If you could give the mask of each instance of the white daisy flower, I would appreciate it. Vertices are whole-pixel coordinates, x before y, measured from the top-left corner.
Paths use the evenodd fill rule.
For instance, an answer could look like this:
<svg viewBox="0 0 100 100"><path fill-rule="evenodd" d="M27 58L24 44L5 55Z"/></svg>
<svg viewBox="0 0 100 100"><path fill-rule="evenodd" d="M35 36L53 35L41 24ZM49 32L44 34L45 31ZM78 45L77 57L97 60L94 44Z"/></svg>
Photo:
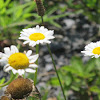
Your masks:
<svg viewBox="0 0 100 100"><path fill-rule="evenodd" d="M38 54L34 55L30 55L33 53L31 52L33 51L29 50L25 53L23 53L19 52L16 46L12 45L9 49L9 47L5 47L4 49L4 53L1 53L0 51L0 56L2 61L6 61L6 65L4 66L4 70L5 72L9 72L11 69L14 74L18 73L20 75L24 74L26 72L35 73L35 68L39 67L35 64L35 62L38 58Z"/></svg>
<svg viewBox="0 0 100 100"><path fill-rule="evenodd" d="M25 40L26 41L22 43L25 44L29 43L30 44L28 45L33 47L37 44L42 43L40 44L49 43L47 44L51 43L50 39L54 39L56 37L53 36L54 32L54 30L49 30L46 28L43 27L45 26L40 26L40 28L38 24L35 28L22 29L24 30L19 33L21 33L19 39Z"/></svg>
<svg viewBox="0 0 100 100"><path fill-rule="evenodd" d="M86 57L87 56L92 56L92 58L95 57L96 58L100 57L100 41L96 41L98 42L92 42L89 44L85 46L85 51L81 51L81 53L84 53Z"/></svg>

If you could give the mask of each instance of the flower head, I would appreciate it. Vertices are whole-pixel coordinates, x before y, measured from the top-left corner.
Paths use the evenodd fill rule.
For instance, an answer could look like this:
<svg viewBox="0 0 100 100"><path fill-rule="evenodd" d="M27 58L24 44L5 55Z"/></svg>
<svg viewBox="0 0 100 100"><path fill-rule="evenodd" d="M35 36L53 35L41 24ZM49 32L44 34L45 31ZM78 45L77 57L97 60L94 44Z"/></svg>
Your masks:
<svg viewBox="0 0 100 100"><path fill-rule="evenodd" d="M98 42L92 42L89 44L85 46L85 51L81 51L81 53L84 53L86 57L87 56L92 56L92 58L95 57L96 58L100 57L100 41L96 41Z"/></svg>
<svg viewBox="0 0 100 100"><path fill-rule="evenodd" d="M4 67L4 71L7 72L11 70L13 70L11 71L15 74L18 73L20 75L24 74L26 72L35 73L35 68L38 67L35 63L35 62L38 58L38 54L36 55L32 55L31 57L32 52L33 51L29 50L25 53L23 53L19 52L16 46L12 45L9 49L9 47L5 47L4 49L4 53L1 53L0 51L0 55L2 55L0 60L7 62L6 63L6 65Z"/></svg>
<svg viewBox="0 0 100 100"><path fill-rule="evenodd" d="M54 32L53 30L49 30L46 28L44 28L44 26L39 27L39 25L38 25L34 28L23 29L23 30L20 35L19 39L25 40L26 41L22 44L27 44L28 43L30 44L28 45L33 47L37 44L41 43L41 44L45 43L49 43L47 44L51 43L50 39L54 39L56 37L53 36Z"/></svg>
<svg viewBox="0 0 100 100"><path fill-rule="evenodd" d="M6 89L5 93L6 93L7 96L11 98L11 100L13 99L16 100L22 99L20 100L24 99L27 100L25 99L29 96L31 96L35 98L41 98L41 94L39 92L37 88L34 84L34 83L31 79L25 78L24 78L21 76L19 76L19 77L11 82ZM35 96L36 95L38 96Z"/></svg>

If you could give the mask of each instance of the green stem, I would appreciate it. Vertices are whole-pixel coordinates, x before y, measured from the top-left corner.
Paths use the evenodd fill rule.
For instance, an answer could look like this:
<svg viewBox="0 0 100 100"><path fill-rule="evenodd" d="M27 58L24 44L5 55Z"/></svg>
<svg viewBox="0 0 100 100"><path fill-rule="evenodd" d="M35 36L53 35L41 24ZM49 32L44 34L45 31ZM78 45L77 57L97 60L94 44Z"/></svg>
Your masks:
<svg viewBox="0 0 100 100"><path fill-rule="evenodd" d="M38 68L36 68L36 71L34 77L34 85L36 85L37 79L37 74ZM39 45L37 43L36 48L36 54L40 53L39 52ZM38 60L37 58L36 64L38 65Z"/></svg>
<svg viewBox="0 0 100 100"><path fill-rule="evenodd" d="M16 76L16 75L13 74L13 72L11 72L11 76L10 80L5 83L0 85L0 87L3 87L11 83Z"/></svg>
<svg viewBox="0 0 100 100"><path fill-rule="evenodd" d="M43 16L41 16L41 18L42 22L41 22L43 26Z"/></svg>
<svg viewBox="0 0 100 100"><path fill-rule="evenodd" d="M62 84L58 73L56 67L52 54L52 53L48 44L47 43L47 47L52 60L56 74L59 81L60 85L64 98L64 100L66 100L66 98Z"/></svg>

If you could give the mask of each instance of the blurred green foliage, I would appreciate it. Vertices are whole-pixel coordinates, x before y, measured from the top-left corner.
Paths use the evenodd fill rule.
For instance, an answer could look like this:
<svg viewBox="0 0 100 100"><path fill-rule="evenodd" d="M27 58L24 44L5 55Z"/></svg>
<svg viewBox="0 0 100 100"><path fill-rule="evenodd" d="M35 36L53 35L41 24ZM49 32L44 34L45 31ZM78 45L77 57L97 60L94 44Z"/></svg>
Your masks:
<svg viewBox="0 0 100 100"><path fill-rule="evenodd" d="M72 12L80 11L80 13L88 17L89 20L94 22L98 24L100 24L100 0L66 0L67 8L68 9L72 9Z"/></svg>
<svg viewBox="0 0 100 100"><path fill-rule="evenodd" d="M28 2L26 2L23 0L23 3L22 3L18 1L6 0L7 1L3 0L0 0L0 6L1 4L0 9L0 40L9 39L11 40L14 39L18 38L18 35L22 28L26 28L31 27L34 25L39 24L41 24L41 17L39 16L38 15L36 11L36 5L34 1L32 0ZM61 26L54 20L56 20L63 17L68 15L67 13L63 13L59 15L53 15L53 13L55 13L59 8L59 6L55 6L57 7L51 7L47 9L46 10L44 18L44 22L59 28L61 28Z"/></svg>
<svg viewBox="0 0 100 100"><path fill-rule="evenodd" d="M94 99L92 100L100 100L100 58L98 59L90 59L87 63L83 63L81 58L77 57L73 57L71 60L71 64L62 67L58 70L66 93L67 95L67 91L72 90L76 96L77 98L77 100L89 100L89 98L95 94ZM41 18L37 15L36 8L36 3L31 0L28 2L24 1L26 0L21 0L24 2L22 2L15 0L0 0L0 40L10 39L13 40L18 38L20 30L21 32L22 28L25 28L32 27L37 24L41 24ZM84 15L88 17L89 20L98 24L100 24L100 0L56 0L51 0L52 1L52 8L48 3L50 0L46 1L44 0L44 5L46 9L46 11L44 17L44 22L50 25L54 26L58 28L61 28L61 25L56 21L60 18L62 18L66 16L70 16L70 14L76 14L76 12L77 12ZM53 77L48 83L53 86L59 86L59 83L57 77ZM42 91L46 91L44 97L43 95L42 100L47 100L47 96L48 94L47 90L42 89ZM0 84L4 83L5 79L4 78L0 80ZM61 97L61 95L60 93L57 100L63 100ZM64 2L62 3L66 4L60 7L60 2ZM29 78L33 77L30 73L29 75ZM55 12L59 11L60 13L59 15Z"/></svg>
<svg viewBox="0 0 100 100"><path fill-rule="evenodd" d="M32 0L27 1L25 0L20 1L10 0L0 0L0 40L11 39L9 40L16 39L17 39L19 35L22 28L27 28L32 27L37 24L41 24L41 17L39 16L38 15L36 11L36 5L34 1ZM45 1L43 0L46 11L44 17L44 22L47 24L54 26L58 28L61 28L61 25L56 21L60 18L62 18L66 16L70 16L70 15L78 12L78 14L80 13L86 16L92 21L98 24L100 23L100 0L76 0L78 1L72 0L64 0L66 1L61 0L57 1L58 0L50 1ZM62 6L61 7L61 2L66 3ZM57 12L60 12L58 16Z"/></svg>
<svg viewBox="0 0 100 100"><path fill-rule="evenodd" d="M20 30L19 26L24 25L31 24L35 24L35 22L31 22L29 19L29 17L33 16L32 15L31 11L35 9L35 4L34 2L30 2L23 4L18 3L20 2L8 0L4 1L5 0L0 0L0 6L1 4L0 9L0 36L1 36L0 40L3 40L9 38L7 39L12 39L13 37L12 33L13 34L17 34L16 33L18 34L19 32L19 28Z"/></svg>
<svg viewBox="0 0 100 100"><path fill-rule="evenodd" d="M5 78L1 78L3 79L0 79L0 85L4 83L5 82ZM0 87L0 89L1 89L1 88Z"/></svg>
<svg viewBox="0 0 100 100"><path fill-rule="evenodd" d="M66 93L67 92L69 91L67 90L72 90L76 96L77 98L77 100L89 100L90 96L94 97L93 96L93 94L97 94L95 95L93 100L100 100L100 58L98 59L91 58L93 59L91 59L86 63L85 64L83 63L81 58L77 57L73 57L71 60L71 64L69 65L64 66L62 67L58 70L59 72L60 77L62 80L63 85ZM51 84L53 86L59 86L59 81L58 83L57 77L53 77L49 82L49 84Z"/></svg>

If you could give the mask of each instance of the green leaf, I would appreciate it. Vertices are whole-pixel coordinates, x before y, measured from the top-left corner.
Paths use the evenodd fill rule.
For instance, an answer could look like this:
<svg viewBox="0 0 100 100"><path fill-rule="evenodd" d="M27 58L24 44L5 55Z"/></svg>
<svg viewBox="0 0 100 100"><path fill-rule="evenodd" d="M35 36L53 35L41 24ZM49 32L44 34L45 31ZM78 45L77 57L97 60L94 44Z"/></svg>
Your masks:
<svg viewBox="0 0 100 100"><path fill-rule="evenodd" d="M7 7L11 0L6 0L4 4L4 7Z"/></svg>
<svg viewBox="0 0 100 100"><path fill-rule="evenodd" d="M55 26L59 28L61 28L61 26L57 23L53 21L49 21L49 23L53 25L54 26Z"/></svg>
<svg viewBox="0 0 100 100"><path fill-rule="evenodd" d="M14 8L15 10L22 9L23 9L27 7L28 6L32 5L33 3L33 1L22 5L13 6L13 8L9 8L6 13L9 14L13 13L14 12Z"/></svg>
<svg viewBox="0 0 100 100"><path fill-rule="evenodd" d="M6 12L6 8L2 8L2 10L0 10L0 15L4 14Z"/></svg>
<svg viewBox="0 0 100 100"><path fill-rule="evenodd" d="M71 86L72 89L76 91L79 91L80 90L79 87L75 86Z"/></svg>
<svg viewBox="0 0 100 100"><path fill-rule="evenodd" d="M72 57L71 61L71 65L72 65L74 69L81 73L83 73L83 63L81 59L82 58L76 57Z"/></svg>
<svg viewBox="0 0 100 100"><path fill-rule="evenodd" d="M48 83L54 86L59 86L59 82L57 77L53 77L53 79L52 77Z"/></svg>
<svg viewBox="0 0 100 100"><path fill-rule="evenodd" d="M85 73L88 73L94 70L95 66L95 59L91 58L93 59L90 59L87 63L84 68Z"/></svg>
<svg viewBox="0 0 100 100"><path fill-rule="evenodd" d="M0 8L3 8L4 6L4 0L0 0Z"/></svg>
<svg viewBox="0 0 100 100"><path fill-rule="evenodd" d="M47 100L48 92L45 92L45 93L42 98L42 100Z"/></svg>
<svg viewBox="0 0 100 100"><path fill-rule="evenodd" d="M96 86L92 86L91 88L90 86L90 91L92 92L99 93L100 95L100 88Z"/></svg>
<svg viewBox="0 0 100 100"><path fill-rule="evenodd" d="M16 19L20 17L21 17L23 10L24 9L18 9L15 14L16 18Z"/></svg>
<svg viewBox="0 0 100 100"><path fill-rule="evenodd" d="M47 16L51 15L56 11L57 11L58 8L56 7L52 7L54 8L50 8L50 9L46 11L46 15L49 15Z"/></svg>
<svg viewBox="0 0 100 100"><path fill-rule="evenodd" d="M0 84L3 84L5 82L5 78L3 78L0 80ZM0 89L1 89L1 88L0 87Z"/></svg>
<svg viewBox="0 0 100 100"><path fill-rule="evenodd" d="M67 86L71 84L72 80L72 78L67 76L66 80L64 80L66 85L67 85ZM64 75L63 77L65 77Z"/></svg>

